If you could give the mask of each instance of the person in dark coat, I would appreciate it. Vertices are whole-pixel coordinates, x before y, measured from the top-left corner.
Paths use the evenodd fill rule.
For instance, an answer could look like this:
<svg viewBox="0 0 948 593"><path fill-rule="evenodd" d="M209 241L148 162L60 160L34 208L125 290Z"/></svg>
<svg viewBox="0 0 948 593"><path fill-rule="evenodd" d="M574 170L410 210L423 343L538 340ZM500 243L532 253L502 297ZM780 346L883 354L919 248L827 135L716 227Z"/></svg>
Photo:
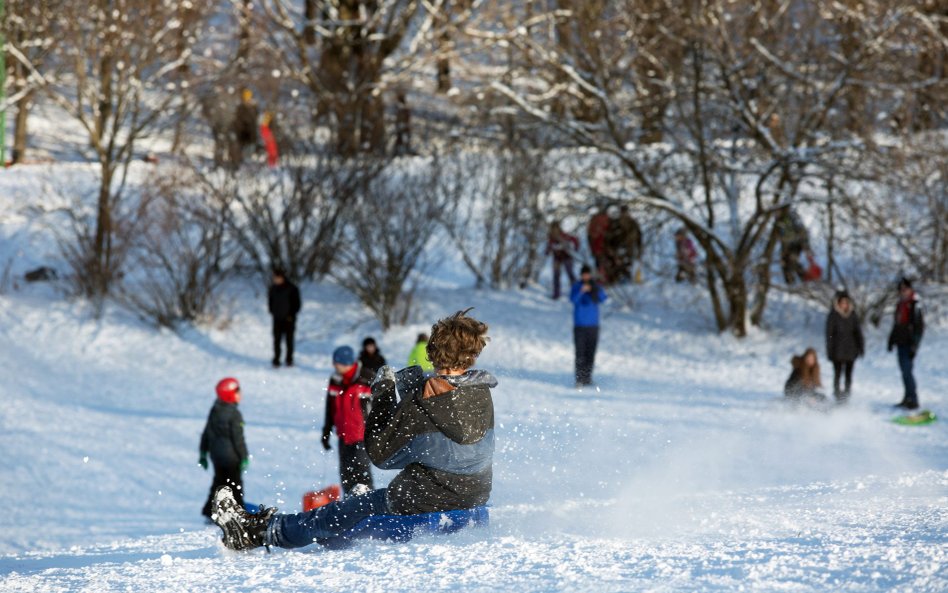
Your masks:
<svg viewBox="0 0 948 593"><path fill-rule="evenodd" d="M296 317L301 308L301 301L299 289L296 285L287 279L285 270L278 268L273 271L273 280L268 292L268 306L273 322L273 347L274 353L272 364L275 368L280 366L281 346L285 338L286 344L286 366L293 366Z"/></svg>
<svg viewBox="0 0 948 593"><path fill-rule="evenodd" d="M559 298L561 293L561 275L564 270L569 279L570 285L575 282L575 275L573 265L573 255L578 251L579 245L578 238L564 231L559 221L552 221L549 228L546 254L552 255L553 273L553 289L552 296L554 300Z"/></svg>
<svg viewBox="0 0 948 593"><path fill-rule="evenodd" d="M632 279L632 267L642 256L642 234L640 226L631 214L628 205L624 204L620 206L610 206L608 212L610 220L606 235L607 250L612 263L609 282L619 282Z"/></svg>
<svg viewBox="0 0 948 593"><path fill-rule="evenodd" d="M848 400L851 390L853 369L855 360L864 354L864 339L859 318L854 309L852 300L846 291L838 291L834 298L834 303L828 315L826 323L826 353L834 368L833 391L834 395L839 403ZM840 391L840 383L841 375L845 377L844 389Z"/></svg>
<svg viewBox="0 0 948 593"><path fill-rule="evenodd" d="M912 287L911 281L907 278L902 278L898 285L900 298L895 310L893 324L888 341L888 352L897 347L898 359L904 386L904 396L902 400L896 407L908 409L915 409L919 407L916 382L913 373L913 365L924 331L924 322L922 308L919 297Z"/></svg>
<svg viewBox="0 0 948 593"><path fill-rule="evenodd" d="M223 544L232 549L250 549L264 545L295 548L329 540L344 533L369 516L389 514L412 514L469 509L486 504L491 494L494 444L494 413L491 391L498 383L488 371L471 369L487 341L487 325L460 312L438 321L432 328L428 351L437 371L432 375L425 374L418 366L395 373L391 367L382 367L372 385L374 403L366 427L366 445L373 463L382 468L401 470L386 488L343 499L304 513L279 515L271 508L253 516L240 508L227 488L221 489L216 496L216 521L224 533Z"/></svg>
<svg viewBox="0 0 948 593"><path fill-rule="evenodd" d="M335 372L330 379L326 394L324 425L322 431L322 444L325 450L331 450L330 437L334 428L338 438L340 473L343 490L349 496L357 486L361 485L370 490L374 487L371 472L371 463L365 449L365 419L368 414L371 392L370 385L376 373L367 370L355 357L353 349L348 346L339 346L333 353L332 361Z"/></svg>
<svg viewBox="0 0 948 593"><path fill-rule="evenodd" d="M370 336L364 339L362 349L359 355L359 361L362 365L366 373L374 377L377 370L386 364L386 359L381 353L374 338Z"/></svg>
<svg viewBox="0 0 948 593"><path fill-rule="evenodd" d="M683 227L675 231L675 249L677 268L675 279L676 283L686 279L690 283L696 282L696 270L697 250L688 235L687 229Z"/></svg>
<svg viewBox="0 0 948 593"><path fill-rule="evenodd" d="M224 378L216 386L217 399L211 409L204 429L201 436L199 463L203 469L208 470L208 455L214 467L214 475L210 491L201 514L211 519L213 495L220 487L226 485L230 486L238 503L243 505L243 494L241 472L245 470L249 462L249 456L243 433L243 419L238 407L241 397L239 382L233 378Z"/></svg>
<svg viewBox="0 0 948 593"><path fill-rule="evenodd" d="M782 211L777 220L776 228L781 247L781 265L786 285L792 285L799 281L806 281L806 270L800 262L800 255L805 252L810 255L809 235L806 228L797 214L792 208L788 207Z"/></svg>
<svg viewBox="0 0 948 593"><path fill-rule="evenodd" d="M259 140L258 133L258 126L259 110L253 99L253 92L245 88L241 93L241 101L236 108L232 122L233 136L233 143L232 158L234 168L239 168L244 158L246 152L253 153L256 149Z"/></svg>
<svg viewBox="0 0 948 593"><path fill-rule="evenodd" d="M799 401L808 399L815 400L824 400L825 396L821 390L822 386L820 375L820 369L817 354L814 348L807 348L802 356L793 356L791 360L792 372L785 384L784 393L789 400Z"/></svg>
<svg viewBox="0 0 948 593"><path fill-rule="evenodd" d="M592 384L592 376L599 335L599 305L607 299L607 295L601 286L594 281L591 268L585 264L581 269L580 278L572 287L570 297L574 307L574 325L575 369L576 387L581 388Z"/></svg>

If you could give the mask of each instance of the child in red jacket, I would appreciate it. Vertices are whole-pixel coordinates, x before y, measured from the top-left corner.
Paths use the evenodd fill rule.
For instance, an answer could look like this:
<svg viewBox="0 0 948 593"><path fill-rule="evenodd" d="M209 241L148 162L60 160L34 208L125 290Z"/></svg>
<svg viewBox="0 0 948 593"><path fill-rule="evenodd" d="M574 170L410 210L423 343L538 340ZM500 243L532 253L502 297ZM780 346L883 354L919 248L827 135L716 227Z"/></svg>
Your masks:
<svg viewBox="0 0 948 593"><path fill-rule="evenodd" d="M369 490L373 490L373 482L370 469L371 463L364 446L365 430L365 419L368 414L368 406L371 396L371 383L374 377L355 357L353 349L348 346L340 346L333 352L333 365L336 372L331 376L326 396L325 418L322 434L322 444L325 450L331 450L330 436L334 427L338 438L340 471L344 493L348 496L357 485L363 485Z"/></svg>

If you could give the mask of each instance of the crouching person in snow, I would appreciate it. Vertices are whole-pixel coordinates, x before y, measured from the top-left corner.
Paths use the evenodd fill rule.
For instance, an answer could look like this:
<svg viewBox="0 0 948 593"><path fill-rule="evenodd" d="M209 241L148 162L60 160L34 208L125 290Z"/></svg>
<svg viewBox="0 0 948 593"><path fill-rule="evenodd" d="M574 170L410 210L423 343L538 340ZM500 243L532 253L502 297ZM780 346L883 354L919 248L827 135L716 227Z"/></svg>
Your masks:
<svg viewBox="0 0 948 593"><path fill-rule="evenodd" d="M800 401L809 399L816 400L822 400L826 397L821 391L822 386L820 376L820 370L816 350L808 347L802 356L794 356L791 361L793 370L785 385L784 392L786 397L791 400Z"/></svg>
<svg viewBox="0 0 948 593"><path fill-rule="evenodd" d="M215 494L215 521L224 532L223 541L228 548L242 550L264 545L295 548L337 537L372 515L400 514L405 515L467 509L486 504L491 492L494 418L491 390L497 382L489 372L470 369L487 342L487 325L461 311L433 325L427 352L437 371L415 385L396 388L396 377L390 366L380 369L372 385L374 404L367 422L365 440L370 459L381 468L402 470L387 487L344 499L307 512L295 514L276 514L275 509L265 509L254 515L246 513L226 486Z"/></svg>
<svg viewBox="0 0 948 593"><path fill-rule="evenodd" d="M206 470L208 466L207 456L210 455L214 468L213 482L206 502L201 513L206 517L211 518L214 493L222 486L229 485L238 504L243 505L243 494L241 472L247 467L249 456L243 433L243 418L237 407L241 399L240 385L235 378L224 378L216 386L217 399L212 407L201 437L199 464Z"/></svg>

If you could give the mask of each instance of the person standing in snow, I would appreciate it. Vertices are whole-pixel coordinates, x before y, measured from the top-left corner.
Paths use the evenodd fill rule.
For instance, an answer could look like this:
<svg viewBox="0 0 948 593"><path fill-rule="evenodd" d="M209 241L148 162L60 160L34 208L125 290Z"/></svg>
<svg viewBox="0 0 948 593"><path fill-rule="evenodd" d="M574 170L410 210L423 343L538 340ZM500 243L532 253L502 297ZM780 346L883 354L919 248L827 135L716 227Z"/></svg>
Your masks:
<svg viewBox="0 0 948 593"><path fill-rule="evenodd" d="M249 463L249 456L243 433L243 419L238 407L241 397L240 385L236 379L227 377L217 383L216 392L217 397L211 409L204 429L201 436L199 464L203 469L208 470L208 455L214 467L214 476L207 500L201 512L206 518L211 518L214 493L221 487L227 485L231 487L238 504L243 505L242 473Z"/></svg>
<svg viewBox="0 0 948 593"><path fill-rule="evenodd" d="M285 271L281 268L276 268L273 273L272 283L268 291L268 308L272 318L273 347L274 353L272 364L275 368L280 366L281 346L285 338L286 344L286 355L285 364L289 367L293 366L294 347L296 318L301 308L301 301L299 289L296 285L287 279Z"/></svg>
<svg viewBox="0 0 948 593"><path fill-rule="evenodd" d="M371 471L371 463L365 449L365 419L368 414L371 392L370 385L375 373L369 373L361 363L356 360L353 349L348 346L340 346L333 351L332 360L335 372L330 378L326 394L325 413L321 442L324 449L331 450L330 437L334 428L338 438L340 473L343 490L347 496L359 485L371 490L373 486Z"/></svg>
<svg viewBox="0 0 948 593"><path fill-rule="evenodd" d="M366 518L377 515L409 515L469 509L486 504L491 494L494 441L494 413L491 390L498 382L488 371L471 369L487 342L487 325L467 315L469 309L440 320L432 328L428 351L438 372L410 386L402 385L396 390L397 377L391 367L382 367L372 384L374 405L366 427L366 443L371 460L380 468L401 470L388 487L349 497L303 513L278 515L275 509L263 509L259 514L249 514L238 504L227 487L223 488L215 495L215 521L222 530L224 546L237 550L249 550L263 545L296 548L326 541L343 534Z"/></svg>
<svg viewBox="0 0 948 593"><path fill-rule="evenodd" d="M593 280L592 271L588 265L581 267L580 279L572 286L570 298L574 306L575 377L577 389L592 384L592 376L599 335L599 305L608 299L604 289Z"/></svg>
<svg viewBox="0 0 948 593"><path fill-rule="evenodd" d="M249 89L243 89L241 93L241 100L235 111L232 123L233 138L232 165L235 169L239 168L243 161L246 152L253 154L256 150L258 142L258 124L259 110L253 98L253 92Z"/></svg>
<svg viewBox="0 0 948 593"><path fill-rule="evenodd" d="M675 250L677 266L675 281L679 282L686 280L690 283L695 283L696 279L696 266L697 252L691 239L688 237L686 228L682 227L677 230L675 234Z"/></svg>
<svg viewBox="0 0 948 593"><path fill-rule="evenodd" d="M374 338L370 336L364 339L362 349L359 355L359 361L362 365L366 373L374 377L377 370L386 364L386 359L381 353Z"/></svg>
<svg viewBox="0 0 948 593"><path fill-rule="evenodd" d="M577 252L579 245L578 238L563 231L559 221L554 221L550 224L546 254L552 255L553 271L553 291L552 296L554 300L559 298L561 293L561 273L564 269L571 285L575 282L575 276L573 268L573 254Z"/></svg>
<svg viewBox="0 0 948 593"><path fill-rule="evenodd" d="M826 323L826 353L834 368L833 389L834 396L838 402L845 402L849 397L851 388L854 363L857 358L862 356L864 352L864 339L859 318L855 312L852 300L846 291L838 291L834 298L834 303L828 315ZM845 377L843 390L840 389L840 383L841 375Z"/></svg>
<svg viewBox="0 0 948 593"><path fill-rule="evenodd" d="M793 356L791 360L792 372L785 384L784 393L788 399L798 401L807 399L824 400L825 396L821 391L822 385L820 375L820 369L817 354L814 348L807 348L802 356Z"/></svg>
<svg viewBox="0 0 948 593"><path fill-rule="evenodd" d="M276 167L279 157L279 152L273 129L275 125L272 112L266 111L263 116L259 129L260 139L261 137L267 156L267 161L268 167L272 168Z"/></svg>
<svg viewBox="0 0 948 593"><path fill-rule="evenodd" d="M632 216L627 204L610 206L608 212L610 219L606 237L606 245L612 262L611 281L618 282L633 279L633 273L632 268L642 255L642 234L640 226Z"/></svg>
<svg viewBox="0 0 948 593"><path fill-rule="evenodd" d="M587 239L591 254L593 256L596 268L601 277L608 281L606 274L606 269L608 262L606 240L610 220L605 208L600 207L590 219L587 228Z"/></svg>
<svg viewBox="0 0 948 593"><path fill-rule="evenodd" d="M918 294L913 290L911 281L907 278L902 278L898 284L899 300L894 313L893 325L888 341L888 352L897 347L898 360L904 386L904 397L897 407L913 410L919 407L916 384L913 372L914 361L924 332L924 322L922 308Z"/></svg>
<svg viewBox="0 0 948 593"><path fill-rule="evenodd" d="M420 333L417 338L416 343L409 355L407 363L408 367L415 366L419 366L426 372L432 371L434 367L428 356L427 349L429 337L426 333Z"/></svg>
<svg viewBox="0 0 948 593"><path fill-rule="evenodd" d="M800 262L801 253L807 252L808 258L813 258L810 248L808 232L796 212L787 206L777 219L776 228L781 247L781 265L786 285L792 285L799 281L807 281L807 275L806 270Z"/></svg>

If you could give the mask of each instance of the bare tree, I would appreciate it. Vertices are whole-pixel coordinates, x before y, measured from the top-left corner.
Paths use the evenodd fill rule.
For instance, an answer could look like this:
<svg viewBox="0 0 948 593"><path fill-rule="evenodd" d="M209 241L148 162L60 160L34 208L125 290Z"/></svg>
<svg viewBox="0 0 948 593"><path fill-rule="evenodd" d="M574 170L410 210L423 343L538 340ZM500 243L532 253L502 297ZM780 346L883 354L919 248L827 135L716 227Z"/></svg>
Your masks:
<svg viewBox="0 0 948 593"><path fill-rule="evenodd" d="M213 318L218 313L220 285L233 270L236 262L237 250L227 239L226 212L214 200L205 200L194 191L195 185L188 170L179 169L172 171L164 170L148 179L137 215L139 231L132 237L128 269L118 290L118 301L144 318L160 326L175 329L183 322L196 322Z"/></svg>
<svg viewBox="0 0 948 593"><path fill-rule="evenodd" d="M58 16L65 0L7 0L2 25L2 36L7 45L10 90L6 94L5 104L0 106L4 111L9 104L16 108L13 127L14 131L11 160L15 164L26 158L29 114L35 102L37 93L54 75L50 57L59 42L57 27Z"/></svg>
<svg viewBox="0 0 948 593"><path fill-rule="evenodd" d="M344 235L347 212L357 201L367 183L380 173L384 163L372 158L347 160L316 152L311 156L288 163L281 171L267 175L260 164L249 164L238 171L197 172L202 191L226 210L229 231L253 267L267 279L273 266L283 267L293 279L311 279L325 274L329 271Z"/></svg>
<svg viewBox="0 0 948 593"><path fill-rule="evenodd" d="M358 298L376 317L384 329L406 322L410 316L417 284L415 276L424 267L426 249L432 242L437 220L446 204L445 198L436 192L436 169L430 162L426 167L403 166L393 163L366 184L356 203L345 211L346 230L331 274Z"/></svg>
<svg viewBox="0 0 948 593"><path fill-rule="evenodd" d="M641 29L639 3L628 0L611 15L615 25L633 33L616 39L624 43L621 53L653 64L663 62L666 51L681 52L681 67L661 74L668 101L663 114L662 144L644 145L654 137L656 113L644 108L654 82L650 74L637 67L609 71L611 78L551 51L519 27L509 30L507 41L530 53L537 64L555 72L543 80L568 79L570 85L597 99L602 117L591 122L547 109L558 88L536 88L536 81L492 81L491 86L532 117L613 158L618 167L604 170L589 185L591 190L635 202L671 216L690 231L705 253L706 282L718 328L745 335L747 321L761 322L770 283L769 271L777 240L774 222L778 214L794 204L807 181L843 172L838 165L851 148L864 146L864 140L837 122L836 115L845 105L845 90L866 83L857 76L876 55L867 51L841 61L833 26L820 7L761 1L748 6L722 1L707 2L684 11L666 0L657 0L649 5L650 14L661 15L659 28L646 27L644 37L633 34ZM902 23L912 15L879 4L856 23L874 34L875 44L897 43L903 31L891 22ZM546 17L556 23L565 16L551 12ZM758 23L748 30L748 18ZM639 136L643 143L628 142Z"/></svg>
<svg viewBox="0 0 948 593"><path fill-rule="evenodd" d="M180 1L155 2L150 0L97 0L92 3L65 3L60 14L61 43L57 50L57 59L69 68L69 75L47 88L52 98L82 126L99 165L100 187L97 198L97 212L89 257L83 259L89 267L85 273L90 279L88 296L99 299L106 296L118 272L118 262L114 256L114 214L123 196L128 168L134 157L137 143L153 131L175 98L173 75L189 55L190 43L182 43L177 29L184 24L178 19ZM187 35L184 40L193 40L197 35Z"/></svg>
<svg viewBox="0 0 948 593"><path fill-rule="evenodd" d="M536 279L542 262L539 255L546 233L544 196L552 185L546 155L537 151L507 150L494 155L474 154L457 154L442 158L439 167L438 194L446 197L449 207L443 209L438 219L450 240L459 251L467 267L475 276L478 285L496 288L521 287Z"/></svg>
<svg viewBox="0 0 948 593"><path fill-rule="evenodd" d="M313 94L315 102L314 114L317 118L325 116L331 121L336 150L341 156L352 156L361 152L382 152L386 145L384 92L381 84L386 60L399 48L418 11L418 0L310 0L303 3L302 10L287 0L266 0L260 5L272 30L271 40L292 76Z"/></svg>

